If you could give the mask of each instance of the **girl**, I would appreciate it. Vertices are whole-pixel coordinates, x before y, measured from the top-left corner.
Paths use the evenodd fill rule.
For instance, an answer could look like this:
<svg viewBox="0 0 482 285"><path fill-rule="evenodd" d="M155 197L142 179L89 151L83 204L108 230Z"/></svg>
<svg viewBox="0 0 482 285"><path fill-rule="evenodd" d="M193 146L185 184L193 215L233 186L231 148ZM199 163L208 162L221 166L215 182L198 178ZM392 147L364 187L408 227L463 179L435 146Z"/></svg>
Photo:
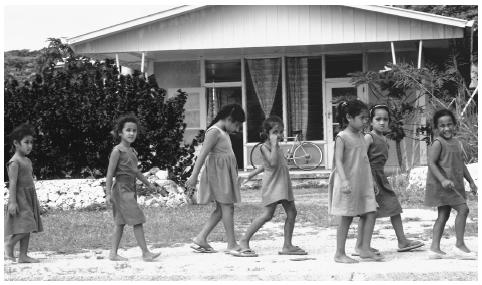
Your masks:
<svg viewBox="0 0 482 285"><path fill-rule="evenodd" d="M26 156L32 152L34 131L33 127L27 124L22 124L13 130L10 136L15 148L15 153L7 164L9 180L9 196L4 226L4 236L10 236L6 239L5 246L5 259L15 261L14 252L14 248L17 242L20 242L20 247L18 261L20 263L38 263L39 260L27 256L30 234L44 231L40 216L40 209L34 185L32 163L30 159Z"/></svg>
<svg viewBox="0 0 482 285"><path fill-rule="evenodd" d="M347 256L345 252L345 244L349 228L354 216L360 216L360 226L357 231L363 236L362 244L359 253L360 258L378 261L383 259L382 255L377 255L371 251L369 247L374 227L376 212L376 203L371 172L369 162L367 155L367 145L361 132L367 122L367 106L362 102L357 100L346 102L342 102L337 106L338 117L338 121L341 127L347 127L337 134L335 141L334 168L330 176L329 187L329 210L331 215L341 216L341 220L337 230L337 247L334 260L341 263L356 263L358 261Z"/></svg>
<svg viewBox="0 0 482 285"><path fill-rule="evenodd" d="M245 120L245 114L241 106L234 104L223 106L206 131L204 142L194 166L192 174L186 183L186 187L195 188L197 181L202 166L205 165L201 173L198 200L200 204L206 204L214 200L217 206L198 235L194 238L191 247L195 252L206 253L210 253L217 252L207 243L207 237L218 223L222 219L226 233L228 243L226 252L240 247L235 240L233 215L234 211L234 203L240 202L241 199L238 181L237 164L228 133L238 132Z"/></svg>
<svg viewBox="0 0 482 285"><path fill-rule="evenodd" d="M263 122L261 137L265 141L260 148L264 165L260 168L249 175L246 181L250 180L254 176L264 171L265 173L262 186L262 203L264 207L263 214L253 221L240 241L240 250L230 252L235 256L258 256L249 246L249 242L252 236L267 222L271 220L278 204L282 204L287 216L284 228L284 244L280 255L305 255L308 253L297 246L292 246L292 238L295 220L297 214L288 167L283 154L278 143L283 139L283 122L279 117L274 116L267 119Z"/></svg>
<svg viewBox="0 0 482 285"><path fill-rule="evenodd" d="M452 112L446 109L435 112L433 119L434 129L439 132L432 145L429 154L429 166L428 170L425 197L425 206L438 207L438 216L433 229L433 237L429 257L436 259L442 258L447 254L440 249L440 242L444 229L446 223L449 217L451 209L454 209L458 212L455 220L456 244L456 256L462 259L475 259L477 255L468 249L464 242L464 236L466 221L469 211L466 201L466 196L464 186L464 177L470 184L471 190L475 195L477 192L477 188L470 174L465 166L460 142L455 138L455 127L457 123L455 117Z"/></svg>
<svg viewBox="0 0 482 285"><path fill-rule="evenodd" d="M391 222L396 234L398 241L398 252L408 251L423 246L422 242L408 240L404 234L401 216L402 210L401 206L395 193L392 189L384 172L384 166L388 158L388 144L384 136L384 132L388 131L389 117L389 108L385 105L375 105L370 109L369 114L372 131L365 135L365 140L368 146L368 156L370 163L374 184L376 191L376 199L378 206L376 217L390 217ZM363 236L359 230L355 252L355 256L359 254L363 240ZM358 227L360 230L363 226L360 220ZM370 248L373 252L378 253L378 250Z"/></svg>
<svg viewBox="0 0 482 285"><path fill-rule="evenodd" d="M144 214L137 204L136 185L136 178L140 180L152 190L155 190L154 186L150 184L138 168L137 152L130 146L136 140L139 123L136 117L129 115L119 118L112 133L116 137L120 137L120 143L113 148L110 157L106 180L106 199L108 203L112 203L115 226L112 241L112 247L110 252L109 259L113 261L126 261L127 259L117 254L118 249L125 225L133 225L134 234L138 244L142 251L142 256L144 261L152 261L160 255L160 253L153 253L148 250L144 235L143 224L146 220ZM113 178L115 175L115 183L112 185Z"/></svg>

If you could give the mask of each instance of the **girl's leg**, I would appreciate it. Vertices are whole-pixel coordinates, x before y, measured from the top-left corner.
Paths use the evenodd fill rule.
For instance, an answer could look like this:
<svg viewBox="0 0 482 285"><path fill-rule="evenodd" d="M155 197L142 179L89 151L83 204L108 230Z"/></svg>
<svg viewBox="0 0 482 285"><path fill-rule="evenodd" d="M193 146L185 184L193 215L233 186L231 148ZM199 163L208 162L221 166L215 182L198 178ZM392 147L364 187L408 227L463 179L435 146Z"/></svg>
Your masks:
<svg viewBox="0 0 482 285"><path fill-rule="evenodd" d="M283 251L296 251L300 250L300 249L292 245L292 238L297 212L294 201L282 201L282 205L287 215L287 217L285 221L284 232L284 238Z"/></svg>
<svg viewBox="0 0 482 285"><path fill-rule="evenodd" d="M227 250L230 250L239 248L239 246L236 241L235 237L234 228L234 204L219 204L221 205L221 209L222 219L226 234L228 246L227 245Z"/></svg>
<svg viewBox="0 0 482 285"><path fill-rule="evenodd" d="M349 227L353 219L353 217L342 216L341 219L340 223L337 229L337 247L334 259L336 261L334 262L345 263L357 263L358 261L347 256L345 252L345 245Z"/></svg>
<svg viewBox="0 0 482 285"><path fill-rule="evenodd" d="M398 242L398 246L400 249L411 245L414 241L411 240L406 238L403 227L402 219L400 214L396 214L398 215L392 216L390 217L391 223L394 230L396 234Z"/></svg>
<svg viewBox="0 0 482 285"><path fill-rule="evenodd" d="M220 204L216 201L216 207L214 211L212 213L200 232L193 240L193 242L200 246L206 247L210 247L208 243L207 242L207 237L210 233L215 227L218 224L222 217Z"/></svg>
<svg viewBox="0 0 482 285"><path fill-rule="evenodd" d="M24 233L20 234L16 234L12 235L8 238L6 244L5 242L4 248L5 252L4 253L6 258L14 258L14 250L15 246L17 243L18 242L26 236L29 234L27 233Z"/></svg>
<svg viewBox="0 0 482 285"><path fill-rule="evenodd" d="M126 225L115 225L114 230L114 232L112 238L112 245L109 256L109 259L115 261L123 261L127 260L127 259L121 256L119 256L117 252L119 247L120 243L123 233L124 227Z"/></svg>
<svg viewBox="0 0 482 285"><path fill-rule="evenodd" d="M438 215L437 219L434 224L433 231L433 235L431 247L430 249L434 252L442 254L446 254L445 252L441 251L440 246L440 242L444 229L446 223L450 215L451 206L441 206L439 207L438 208Z"/></svg>
<svg viewBox="0 0 482 285"><path fill-rule="evenodd" d="M456 244L456 247L463 251L468 253L471 252L467 247L465 244L464 239L465 230L466 222L469 212L469 208L466 204L463 204L452 207L457 211L455 222Z"/></svg>
<svg viewBox="0 0 482 285"><path fill-rule="evenodd" d="M359 254L360 251L362 247L363 241L363 236L365 224L363 221L364 220L360 217L358 224L357 233L357 237L355 249L355 252ZM374 248L370 247L370 250L375 253L379 253L379 250Z"/></svg>
<svg viewBox="0 0 482 285"><path fill-rule="evenodd" d="M276 208L277 204L271 204L266 206L265 205L262 215L258 217L254 220L253 221L246 231L246 232L243 236L239 241L241 249L249 249L249 242L252 237L264 224L272 219L274 212Z"/></svg>
<svg viewBox="0 0 482 285"><path fill-rule="evenodd" d="M361 221L362 224L363 222L363 233L362 231L363 238L362 236L363 241L361 245L361 248L359 253L361 258L371 258L377 260L383 259L382 258L382 257L376 254L371 250L370 249L370 245L373 232L376 218L376 212L370 212L365 214L360 217Z"/></svg>
<svg viewBox="0 0 482 285"><path fill-rule="evenodd" d="M143 226L142 224L138 224L133 226L134 235L136 239L138 244L142 251L142 255L144 259L144 260L151 261L160 255L160 253L154 253L150 252L147 246L144 233Z"/></svg>
<svg viewBox="0 0 482 285"><path fill-rule="evenodd" d="M40 261L37 259L35 259L28 256L27 254L29 242L30 234L28 233L21 239L20 240L20 246L18 262L21 263L37 263Z"/></svg>

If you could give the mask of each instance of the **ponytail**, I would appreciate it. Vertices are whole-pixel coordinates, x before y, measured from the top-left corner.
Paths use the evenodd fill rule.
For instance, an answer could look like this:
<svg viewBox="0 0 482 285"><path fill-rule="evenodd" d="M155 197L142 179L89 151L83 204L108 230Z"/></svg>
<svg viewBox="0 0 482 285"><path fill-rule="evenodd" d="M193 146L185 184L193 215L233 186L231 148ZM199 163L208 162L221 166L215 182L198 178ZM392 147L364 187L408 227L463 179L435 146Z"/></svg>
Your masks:
<svg viewBox="0 0 482 285"><path fill-rule="evenodd" d="M361 101L357 99L353 100L347 101L341 101L338 105L336 111L337 109L337 121L342 129L343 129L348 125L347 114L351 117L355 117L359 115L362 111L363 110L367 110L368 108L366 104Z"/></svg>

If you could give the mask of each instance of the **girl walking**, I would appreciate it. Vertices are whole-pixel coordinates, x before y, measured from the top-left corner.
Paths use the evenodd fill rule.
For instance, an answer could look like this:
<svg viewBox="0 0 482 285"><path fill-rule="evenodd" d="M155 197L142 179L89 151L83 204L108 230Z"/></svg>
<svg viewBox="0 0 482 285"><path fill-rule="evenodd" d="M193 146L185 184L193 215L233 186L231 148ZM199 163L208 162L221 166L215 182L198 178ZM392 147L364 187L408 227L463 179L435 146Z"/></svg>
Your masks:
<svg viewBox="0 0 482 285"><path fill-rule="evenodd" d="M358 255L363 259L378 261L383 259L382 255L377 255L370 250L370 243L374 227L376 214L376 203L373 182L367 152L367 145L361 132L368 120L367 107L364 103L358 100L339 103L337 108L338 116L338 121L342 127L347 126L336 135L335 142L334 167L329 180L329 211L331 215L341 216L341 220L337 230L337 248L334 258L335 262L346 263L354 263L359 262L347 256L345 251L346 237L354 216L360 216L360 226L357 231L364 237Z"/></svg>
<svg viewBox="0 0 482 285"><path fill-rule="evenodd" d="M429 258L435 259L444 258L447 254L440 249L440 242L444 229L446 223L450 215L451 209L455 209L457 212L455 223L456 243L455 247L456 257L463 259L476 259L476 254L468 249L464 241L465 226L469 211L466 201L466 195L464 187L464 177L470 184L471 190L475 195L477 192L477 188L464 162L460 140L455 138L455 129L457 122L452 112L446 108L435 112L433 119L434 128L438 133L432 144L429 154L429 167L427 175L425 198L425 206L437 207L438 211L438 216L433 228L433 236Z"/></svg>
<svg viewBox="0 0 482 285"><path fill-rule="evenodd" d="M295 205L291 182L288 167L286 161L278 143L283 140L283 122L279 117L274 116L267 119L263 122L262 129L261 138L265 140L260 147L263 162L263 166L257 170L250 173L247 180L264 171L262 190L262 203L264 207L263 214L253 221L240 241L240 250L232 250L231 254L235 256L248 257L257 256L256 252L250 249L249 242L253 235L266 223L271 220L278 204L282 205L287 215L284 228L284 242L282 250L278 253L281 255L305 255L308 253L297 246L293 246L292 242L292 238L297 211Z"/></svg>
<svg viewBox="0 0 482 285"><path fill-rule="evenodd" d="M234 104L223 106L206 131L204 141L198 157L195 163L191 176L186 182L186 187L195 188L200 171L201 173L198 200L200 204L207 204L214 200L216 207L198 235L193 240L192 249L200 253L210 253L217 252L207 243L207 237L217 224L222 220L225 228L228 245L226 252L239 248L235 238L233 214L234 214L234 203L240 202L241 199L238 181L237 164L235 155L232 148L230 138L228 133L234 133L239 131L245 119L245 114L241 106ZM201 172L201 168L204 164L204 168Z"/></svg>
<svg viewBox="0 0 482 285"><path fill-rule="evenodd" d="M112 203L114 221L115 225L112 240L112 247L110 252L109 259L115 261L126 261L127 259L117 254L125 225L132 225L137 242L142 251L142 257L144 261L152 261L160 255L160 253L152 253L147 247L144 234L143 224L146 220L144 215L137 202L136 183L136 179L140 180L152 190L155 190L154 186L150 184L138 168L137 152L130 146L136 139L139 127L139 123L136 117L130 115L119 118L112 133L116 138L120 138L120 143L113 148L110 156L106 180L106 199L108 203ZM116 181L112 184L114 176Z"/></svg>
<svg viewBox="0 0 482 285"><path fill-rule="evenodd" d="M404 233L401 216L402 208L398 199L395 193L391 187L384 172L384 167L388 157L388 145L384 133L388 130L389 120L389 108L385 105L375 105L370 109L369 114L372 130L364 137L368 147L368 156L370 163L374 184L376 191L376 199L378 206L376 218L390 217L391 223L398 239L398 252L402 252L412 250L420 247L424 245L421 241L414 241L407 239ZM358 255L360 251L363 241L362 231L359 231L354 256ZM364 228L360 220L358 228ZM378 253L378 250L370 248L373 252Z"/></svg>
<svg viewBox="0 0 482 285"><path fill-rule="evenodd" d="M6 260L16 261L14 254L14 248L18 241L20 243L18 261L20 263L37 263L40 261L27 255L29 242L31 233L43 232L43 228L40 216L40 209L33 178L32 162L27 156L32 151L33 145L33 137L35 133L33 127L27 124L22 124L13 130L10 137L15 148L15 153L7 163L9 182L9 195L7 209L4 222L4 236L6 236L4 248Z"/></svg>

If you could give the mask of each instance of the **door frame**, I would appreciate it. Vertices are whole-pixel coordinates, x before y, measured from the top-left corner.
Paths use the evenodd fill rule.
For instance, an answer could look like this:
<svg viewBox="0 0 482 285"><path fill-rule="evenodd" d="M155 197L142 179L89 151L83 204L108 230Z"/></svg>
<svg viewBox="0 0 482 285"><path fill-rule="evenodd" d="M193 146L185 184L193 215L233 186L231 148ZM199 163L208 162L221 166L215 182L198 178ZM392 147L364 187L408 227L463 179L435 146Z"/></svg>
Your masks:
<svg viewBox="0 0 482 285"><path fill-rule="evenodd" d="M326 95L324 102L324 113L326 114L325 119L325 130L326 152L327 156L326 165L327 169L332 169L333 167L334 146L333 133L333 128L332 126L334 118L333 119L332 102L332 88L340 88L355 87L350 78L331 78L329 79L325 79L323 86ZM366 103L368 103L368 94L367 89L365 85L360 85L357 87L357 98Z"/></svg>

